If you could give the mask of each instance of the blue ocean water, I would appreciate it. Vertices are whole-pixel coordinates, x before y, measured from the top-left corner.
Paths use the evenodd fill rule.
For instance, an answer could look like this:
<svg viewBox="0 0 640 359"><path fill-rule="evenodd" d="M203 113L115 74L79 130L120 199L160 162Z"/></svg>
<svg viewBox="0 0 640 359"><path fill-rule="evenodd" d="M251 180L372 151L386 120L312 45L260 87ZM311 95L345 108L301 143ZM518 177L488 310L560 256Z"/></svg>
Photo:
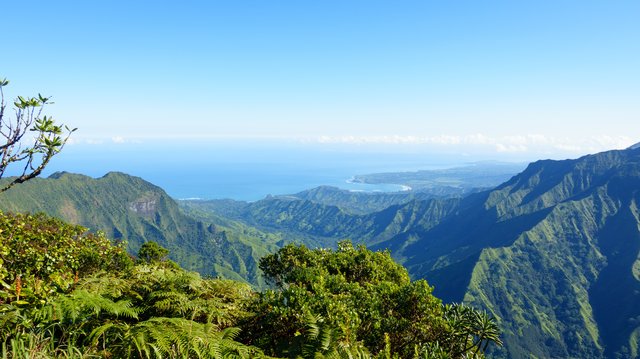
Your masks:
<svg viewBox="0 0 640 359"><path fill-rule="evenodd" d="M463 159L450 156L429 156L418 153L386 153L367 151L355 151L351 149L331 149L300 145L262 146L252 146L231 143L217 144L166 144L75 145L69 146L53 160L44 175L59 171L79 173L98 178L111 171L117 171L138 176L162 188L175 198L230 199L254 201L269 195L291 194L322 185L330 185L349 190L366 191L398 191L403 189L397 185L371 185L348 182L354 175L379 172L404 171L450 167L462 163Z"/></svg>

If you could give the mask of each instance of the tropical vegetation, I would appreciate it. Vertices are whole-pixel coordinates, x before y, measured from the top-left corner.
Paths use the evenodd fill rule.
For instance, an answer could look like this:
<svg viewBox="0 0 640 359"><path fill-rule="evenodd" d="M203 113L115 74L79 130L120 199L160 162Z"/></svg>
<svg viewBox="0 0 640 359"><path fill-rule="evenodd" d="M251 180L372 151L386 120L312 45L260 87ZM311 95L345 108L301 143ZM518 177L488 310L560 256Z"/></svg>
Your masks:
<svg viewBox="0 0 640 359"><path fill-rule="evenodd" d="M389 249L396 260L407 268L412 278L427 278L434 287L434 295L449 303L462 302L488 311L498 321L505 346L490 346L487 353L494 358L640 358L640 233L640 149L637 145L625 150L609 151L562 161L543 160L532 163L522 172L494 189L475 193L460 199L433 199L412 201L369 214L354 214L322 201L323 191L315 191L313 196L302 199L280 196L249 203L228 205L222 202L190 202L185 205L224 214L265 231L284 233L293 238L309 238L320 243L333 243L347 237L372 249ZM339 192L332 191L328 200L338 203Z"/></svg>
<svg viewBox="0 0 640 359"><path fill-rule="evenodd" d="M487 314L462 305L444 305L431 294L432 288L423 280L411 282L405 269L394 262L388 252L373 252L343 241L337 250L311 249L301 246L289 245L260 261L260 267L273 287L258 293L245 283L215 278L204 278L197 273L184 270L166 258L167 251L156 243L150 242L140 247L138 258L128 256L123 242L113 244L105 236L45 215L7 214L0 215L0 341L3 358L91 357L114 358L245 358L268 357L309 358L459 358L480 357L490 342L501 344L496 324Z"/></svg>

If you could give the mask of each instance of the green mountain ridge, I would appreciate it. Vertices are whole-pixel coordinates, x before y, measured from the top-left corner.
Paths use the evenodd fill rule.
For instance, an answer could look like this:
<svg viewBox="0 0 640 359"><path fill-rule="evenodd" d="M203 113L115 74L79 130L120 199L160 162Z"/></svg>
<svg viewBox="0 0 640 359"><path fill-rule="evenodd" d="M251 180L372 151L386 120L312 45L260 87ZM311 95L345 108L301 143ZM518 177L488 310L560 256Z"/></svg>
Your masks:
<svg viewBox="0 0 640 359"><path fill-rule="evenodd" d="M356 242L370 245L387 240L415 226L430 227L449 215L459 202L460 198L419 200L411 200L407 203L391 206L381 211L368 214L355 214L333 205L327 205L291 196L280 196L278 197L269 197L259 201L249 203L243 202L232 202L230 209L223 209L228 202L210 201L181 201L182 206L190 210L208 211L214 216L227 216L266 232L277 233L283 237L283 242L296 242L313 246L334 247L338 240L351 239Z"/></svg>
<svg viewBox="0 0 640 359"><path fill-rule="evenodd" d="M640 187L640 150L606 152L566 161L538 161L528 166L526 170L494 190L468 197L462 201L457 213L431 229L415 228L376 247L391 247L397 257L406 257L404 263L415 277L426 277L436 288L435 293L448 301L463 301L472 305L485 308L498 318L504 333L505 348L492 353L494 357L524 358L529 356L559 358L638 357L638 304L640 232L637 206ZM419 238L407 245L406 237Z"/></svg>
<svg viewBox="0 0 640 359"><path fill-rule="evenodd" d="M280 232L292 237L315 237L327 245L340 238L348 238L376 249L390 249L394 257L408 268L413 278L425 278L435 287L434 294L449 302L463 302L489 310L501 323L505 346L492 352L495 358L638 358L640 311L638 306L640 289L640 218L637 204L640 187L640 149L605 152L565 161L542 160L532 163L524 171L492 190L472 194L464 198L420 200L394 205L378 212L367 214L354 214L336 207L297 198L269 198L236 208L235 218L265 230Z"/></svg>
<svg viewBox="0 0 640 359"><path fill-rule="evenodd" d="M290 196L295 198L309 201L320 204L336 206L353 214L368 214L384 210L390 206L404 204L413 200L425 200L442 197L452 197L450 196L438 196L432 193L426 192L407 191L399 192L363 192L343 190L336 187L326 186L320 186L315 188L300 192Z"/></svg>
<svg viewBox="0 0 640 359"><path fill-rule="evenodd" d="M465 197L418 199L406 197L380 211L346 209L337 205L354 199L339 191L323 188L300 195L270 197L251 203L232 201L179 201L184 211L160 189L137 178L120 174L110 174L95 180L85 176L61 174L16 187L0 199L2 210L41 211L96 228L106 228L107 234L136 243L153 238L178 253L175 259L191 269L259 282L254 259L288 242L334 247L338 240L347 238L375 249L390 249L395 259L407 267L412 278L425 278L435 287L434 294L448 302L463 302L486 310L496 317L503 332L504 348L492 348L491 356L497 358L639 358L640 330L640 236L640 148L599 153L565 161L542 160L532 163L522 172L494 189L471 194ZM372 208L392 197L380 197Z"/></svg>
<svg viewBox="0 0 640 359"><path fill-rule="evenodd" d="M160 188L140 178L116 172L111 172L100 178L95 179L87 176L62 172L58 172L45 179L38 178L15 187L0 196L0 210L16 212L43 212L75 224L79 224L96 231L103 231L110 238L127 240L129 253L136 253L144 242L155 241L171 251L173 259L187 269L198 271L204 275L219 276L237 280L245 280L259 286L263 283L256 263L259 258L276 250L278 237L260 232L228 219L220 219L217 223L205 222L184 214L175 201Z"/></svg>

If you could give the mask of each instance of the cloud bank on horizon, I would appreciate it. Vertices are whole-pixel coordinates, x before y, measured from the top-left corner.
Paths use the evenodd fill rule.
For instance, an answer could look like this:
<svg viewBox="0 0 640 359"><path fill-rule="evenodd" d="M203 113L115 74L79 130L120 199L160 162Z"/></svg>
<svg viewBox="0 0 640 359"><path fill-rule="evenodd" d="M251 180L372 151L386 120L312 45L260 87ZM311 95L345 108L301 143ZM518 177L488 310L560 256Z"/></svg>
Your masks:
<svg viewBox="0 0 640 359"><path fill-rule="evenodd" d="M614 136L602 135L579 139L568 137L556 137L539 134L517 135L494 137L481 134L473 134L464 136L454 135L426 136L345 136L337 137L323 136L317 137L317 142L331 144L356 144L417 145L452 146L463 148L467 146L484 146L488 148L494 147L495 152L524 152L533 151L542 153L557 150L565 152L574 152L578 153L585 152L602 151L612 149L624 149L637 142L627 136Z"/></svg>
<svg viewBox="0 0 640 359"><path fill-rule="evenodd" d="M110 138L86 137L81 136L70 140L69 146L117 146L126 145L143 146L147 145L156 146L165 143L177 145L191 144L203 148L230 145L230 151L239 146L250 148L273 148L291 146L308 146L341 150L358 149L374 149L379 151L436 153L442 152L462 154L472 152L485 155L489 159L498 159L520 154L523 159L534 159L541 155L555 155L559 158L565 156L574 156L616 149L625 149L637 143L639 139L634 139L628 136L611 136L605 135L580 138L556 137L538 134L494 136L478 133L469 135L409 136L395 135L367 136L354 135L342 136L275 137L269 136L238 137L234 136L209 136L205 134L197 136L153 136L137 137L115 136Z"/></svg>

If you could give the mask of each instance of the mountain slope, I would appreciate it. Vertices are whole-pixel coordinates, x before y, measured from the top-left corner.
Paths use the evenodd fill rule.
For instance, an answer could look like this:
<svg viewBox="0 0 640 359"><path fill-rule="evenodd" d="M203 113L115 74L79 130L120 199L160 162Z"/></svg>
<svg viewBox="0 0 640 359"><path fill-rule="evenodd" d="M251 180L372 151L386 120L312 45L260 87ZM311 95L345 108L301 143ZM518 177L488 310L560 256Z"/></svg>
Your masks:
<svg viewBox="0 0 640 359"><path fill-rule="evenodd" d="M414 276L425 277L436 287L435 293L449 301L463 301L487 309L498 318L504 331L505 348L493 354L497 357L558 357L592 358L637 357L640 310L639 254L640 250L640 217L637 210L640 197L640 150L606 152L568 161L539 161L530 165L525 171L492 191L471 196L462 201L456 213L430 229L414 228L377 246L392 248L397 257L402 258ZM407 237L418 238L407 244Z"/></svg>
<svg viewBox="0 0 640 359"><path fill-rule="evenodd" d="M271 198L234 208L235 217L264 230L281 232L285 236L316 239L319 245L332 243L341 238L349 238L377 249L390 249L396 259L407 267L414 278L426 278L435 288L434 294L450 302L462 301L486 309L499 319L504 335L505 348L493 352L493 357L528 358L532 356L548 358L622 358L639 357L640 325L640 217L638 208L640 185L640 148L621 151L611 151L564 161L540 161L530 164L524 171L493 190L473 194L461 199L416 201L395 205L379 212L356 215L340 208L297 198Z"/></svg>
<svg viewBox="0 0 640 359"><path fill-rule="evenodd" d="M92 229L103 231L111 238L127 240L129 253L136 253L143 242L154 240L170 250L172 259L188 269L197 271L205 275L220 276L238 280L245 280L260 285L262 280L258 274L257 261L260 257L277 249L275 242L279 240L278 236L268 235L229 220L221 221L216 224L205 223L184 214L175 202L162 189L136 177L113 172L97 179L75 174L57 173L45 179L38 178L15 187L0 196L0 209L5 211L24 212L43 212Z"/></svg>
<svg viewBox="0 0 640 359"><path fill-rule="evenodd" d="M312 189L306 190L290 196L300 199L310 201L315 203L338 207L352 214L368 214L383 210L394 205L400 205L415 200L426 200L439 197L430 193L409 191L385 193L387 192L362 192L343 190L335 187L327 186L321 186Z"/></svg>
<svg viewBox="0 0 640 359"><path fill-rule="evenodd" d="M282 238L280 244L288 242L302 243L312 247L334 247L339 240L350 239L357 243L365 243L370 245L387 240L415 227L430 228L451 214L460 202L460 198L421 200L413 200L401 205L393 205L381 211L368 214L355 214L333 205L326 205L298 198L294 196L267 197L253 203L221 201L180 201L181 205L189 211L199 211L210 215L210 220L217 217L229 217L266 232L279 234Z"/></svg>

